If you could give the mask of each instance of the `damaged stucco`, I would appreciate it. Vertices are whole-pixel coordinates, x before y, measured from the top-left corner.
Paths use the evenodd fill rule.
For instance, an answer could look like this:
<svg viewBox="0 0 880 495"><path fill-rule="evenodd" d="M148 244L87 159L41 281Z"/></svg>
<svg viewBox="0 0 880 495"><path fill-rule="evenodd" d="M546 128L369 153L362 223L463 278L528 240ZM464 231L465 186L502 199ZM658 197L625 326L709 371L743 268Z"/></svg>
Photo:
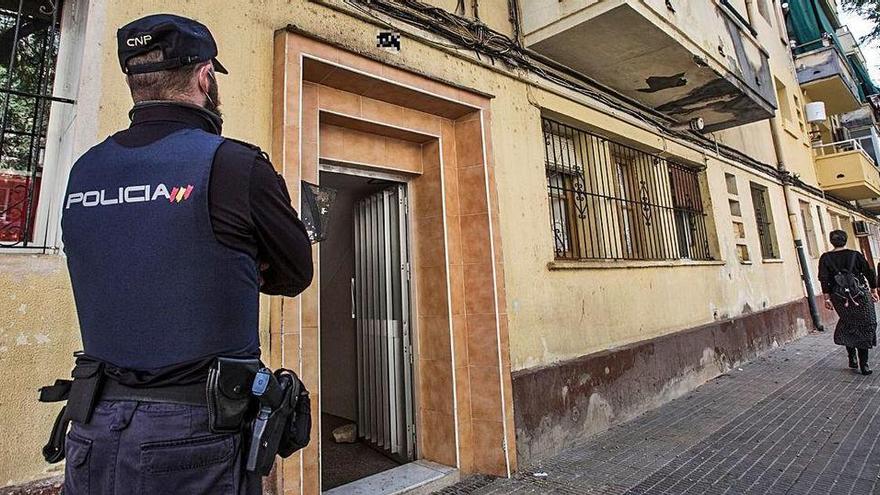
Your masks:
<svg viewBox="0 0 880 495"><path fill-rule="evenodd" d="M560 3L549 0L537 0L523 5L527 45L536 50L572 68L685 124L700 117L705 123L705 133L767 119L772 116L776 101L767 52L730 9L718 1L687 2L600 0L584 0Z"/></svg>
<svg viewBox="0 0 880 495"><path fill-rule="evenodd" d="M726 320L643 342L604 351L556 365L541 367L513 373L518 457L528 463L582 441L593 435L685 394L698 386L767 350L805 334L809 317L804 301L759 312L736 320ZM540 401L527 399L536 395L541 397Z"/></svg>

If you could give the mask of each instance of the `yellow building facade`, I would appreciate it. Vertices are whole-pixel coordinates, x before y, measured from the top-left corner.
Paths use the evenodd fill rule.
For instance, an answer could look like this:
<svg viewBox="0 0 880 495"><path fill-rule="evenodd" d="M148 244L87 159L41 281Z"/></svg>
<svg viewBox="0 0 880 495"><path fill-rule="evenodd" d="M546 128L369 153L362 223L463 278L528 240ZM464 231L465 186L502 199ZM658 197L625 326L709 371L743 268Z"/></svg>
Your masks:
<svg viewBox="0 0 880 495"><path fill-rule="evenodd" d="M200 2L69 0L32 2L45 13L56 7L59 41L51 104L40 168L40 191L28 244L10 241L0 252L0 422L7 434L0 438L0 486L16 486L59 475L64 468L45 464L39 454L58 408L37 403L36 388L67 375L81 341L60 236L61 199L71 164L86 149L126 125L131 102L116 56L116 28L142 15L166 11L195 18L211 27L229 76L218 76L226 135L257 144L269 153L299 207L301 180L337 189L336 235L315 246L315 284L298 298L263 297L261 325L264 361L298 371L312 392L317 421L310 447L282 462L267 483L285 494L316 494L328 489L330 438L319 422L329 415L359 424L360 435L401 464L420 463L439 484L473 472L508 476L522 466L681 395L737 364L813 329L795 239L804 245L809 281L818 291L817 264L831 229L848 230L852 245L880 262L877 219L850 201L870 199L880 186L876 165L861 154L816 152L804 105L814 101L801 89L779 5L775 0L662 1L658 0L413 1L267 0L234 4L210 0ZM355 364L369 361L361 346L378 321L378 334L404 338L396 368L385 367L391 401L384 442L364 433L370 410L362 398L373 393ZM388 281L388 311L402 316L355 316L373 307L357 298L374 288L359 285L364 261L385 255L359 248L372 224L365 211L383 215ZM399 33L399 49L376 44ZM365 255L345 255L347 246Z"/></svg>

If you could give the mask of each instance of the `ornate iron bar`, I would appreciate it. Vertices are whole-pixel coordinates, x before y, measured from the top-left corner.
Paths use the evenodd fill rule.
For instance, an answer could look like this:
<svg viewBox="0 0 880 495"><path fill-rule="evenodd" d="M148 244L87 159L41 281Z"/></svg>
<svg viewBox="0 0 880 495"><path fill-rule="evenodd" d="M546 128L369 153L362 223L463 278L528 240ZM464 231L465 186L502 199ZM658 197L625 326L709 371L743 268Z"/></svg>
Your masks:
<svg viewBox="0 0 880 495"><path fill-rule="evenodd" d="M62 2L58 0L2 0L0 4L0 248L44 248L42 241L35 244L35 223L41 183L50 107L53 102L71 104L73 100L52 95L59 44Z"/></svg>
<svg viewBox="0 0 880 495"><path fill-rule="evenodd" d="M570 260L671 260L676 259L711 260L700 182L701 170L670 161L571 126L544 117L542 123L545 146L545 162L550 208L550 218L556 258Z"/></svg>

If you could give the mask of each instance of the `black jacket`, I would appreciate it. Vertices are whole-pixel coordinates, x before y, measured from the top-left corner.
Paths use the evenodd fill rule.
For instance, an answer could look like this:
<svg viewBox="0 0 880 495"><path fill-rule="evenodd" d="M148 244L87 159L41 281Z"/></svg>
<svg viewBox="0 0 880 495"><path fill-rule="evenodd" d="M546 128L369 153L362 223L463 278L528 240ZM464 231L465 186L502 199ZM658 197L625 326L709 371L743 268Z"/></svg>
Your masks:
<svg viewBox="0 0 880 495"><path fill-rule="evenodd" d="M291 204L286 184L270 163L266 154L255 146L229 139L220 146L215 156L209 186L209 210L213 229L218 241L227 246L247 253L260 262L262 279L261 292L273 295L295 296L307 288L313 277L312 251L305 228ZM209 113L195 107L167 102L135 106L131 113L132 126L111 136L118 143L127 147L143 146L184 128L198 128L220 135L220 122Z"/></svg>
<svg viewBox="0 0 880 495"><path fill-rule="evenodd" d="M854 255L855 257L853 271L856 275L862 275L871 289L877 288L877 277L873 269L867 261L864 255L860 252L848 249L838 251L830 251L821 255L819 262L819 266L818 277L821 283L823 293L830 294L834 291L835 286L834 279L835 275L841 270L847 270Z"/></svg>

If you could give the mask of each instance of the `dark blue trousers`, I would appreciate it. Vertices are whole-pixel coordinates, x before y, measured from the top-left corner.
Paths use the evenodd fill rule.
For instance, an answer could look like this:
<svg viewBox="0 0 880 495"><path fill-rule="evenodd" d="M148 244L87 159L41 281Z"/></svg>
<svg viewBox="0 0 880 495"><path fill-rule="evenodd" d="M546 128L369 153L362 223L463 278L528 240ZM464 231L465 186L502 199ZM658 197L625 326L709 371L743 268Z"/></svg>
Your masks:
<svg viewBox="0 0 880 495"><path fill-rule="evenodd" d="M124 401L102 401L97 406L88 425L73 423L66 441L66 466L63 493L67 495L99 494L104 495L175 495L261 495L261 478L244 470L241 434L212 434L208 428L207 407L161 403Z"/></svg>

